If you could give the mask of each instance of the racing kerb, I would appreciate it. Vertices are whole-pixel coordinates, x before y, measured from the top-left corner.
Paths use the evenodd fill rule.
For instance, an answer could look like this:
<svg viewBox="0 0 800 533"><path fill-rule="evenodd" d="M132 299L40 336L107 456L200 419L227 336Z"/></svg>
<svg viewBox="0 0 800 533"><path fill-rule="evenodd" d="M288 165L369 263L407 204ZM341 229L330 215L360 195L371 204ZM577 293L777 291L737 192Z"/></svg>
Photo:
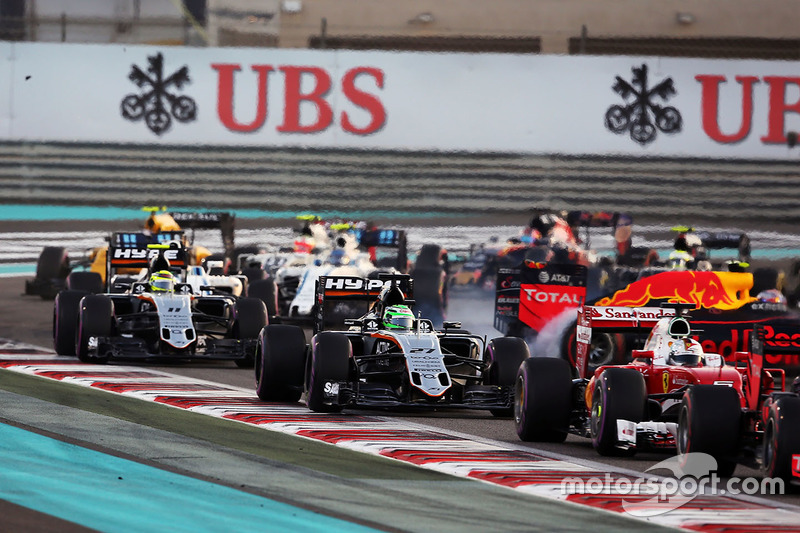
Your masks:
<svg viewBox="0 0 800 533"><path fill-rule="evenodd" d="M51 379L166 405L175 408L230 420L370 454L374 454L459 477L464 477L541 497L569 502L615 513L625 513L625 504L650 508L657 503L659 496L626 493L615 489L608 493L598 494L587 491L565 494L561 489L563 479L603 479L606 471L535 451L508 447L499 442L485 441L440 429L406 423L391 417L362 415L334 414L320 416L299 403L285 404L261 402L253 391L166 373L142 367L79 364L74 358L57 357L39 349L27 351L23 349L12 353L0 351L0 368L45 379ZM655 524L697 531L779 530L787 533L800 531L800 514L793 509L770 505L767 500L754 501L723 495L704 495L655 517L627 515L644 523L652 519ZM628 473L610 473L614 488L617 480L632 478Z"/></svg>
<svg viewBox="0 0 800 533"><path fill-rule="evenodd" d="M349 211L374 210L460 214L529 213L532 208L622 211L638 216L681 218L698 216L756 220L800 221L800 162L738 161L636 158L569 158L560 156L419 152L392 152L254 148L207 146L170 147L154 145L63 144L0 143L0 203L62 204L136 206L154 202L168 202L171 207L297 211L341 209Z"/></svg>

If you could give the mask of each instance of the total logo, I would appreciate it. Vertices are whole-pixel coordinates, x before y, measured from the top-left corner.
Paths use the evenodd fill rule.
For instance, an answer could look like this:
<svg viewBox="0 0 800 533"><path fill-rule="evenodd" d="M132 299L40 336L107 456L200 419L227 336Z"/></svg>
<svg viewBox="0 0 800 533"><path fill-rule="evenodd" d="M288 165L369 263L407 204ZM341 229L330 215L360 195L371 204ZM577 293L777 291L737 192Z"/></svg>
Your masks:
<svg viewBox="0 0 800 533"><path fill-rule="evenodd" d="M562 303L573 304L577 306L580 305L581 301L580 297L576 294L569 294L558 292L547 292L538 290L534 288L522 288L527 300L542 303Z"/></svg>

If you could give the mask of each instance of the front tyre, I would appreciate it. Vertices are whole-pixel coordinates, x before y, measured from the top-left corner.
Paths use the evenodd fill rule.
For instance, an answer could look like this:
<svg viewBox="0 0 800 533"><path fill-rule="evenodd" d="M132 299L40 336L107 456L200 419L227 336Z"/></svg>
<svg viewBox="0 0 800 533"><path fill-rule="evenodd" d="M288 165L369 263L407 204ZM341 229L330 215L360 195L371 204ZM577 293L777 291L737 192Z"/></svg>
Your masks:
<svg viewBox="0 0 800 533"><path fill-rule="evenodd" d="M484 355L484 362L487 366L484 384L512 388L516 382L517 374L521 364L530 357L530 351L528 345L523 339L515 337L498 337L488 342ZM513 405L507 408L489 410L494 416L503 417L513 416Z"/></svg>
<svg viewBox="0 0 800 533"><path fill-rule="evenodd" d="M517 433L522 441L562 442L566 439L569 426L572 403L572 386L571 371L567 362L558 358L532 357L524 360L519 368L516 381L514 403L514 420Z"/></svg>
<svg viewBox="0 0 800 533"><path fill-rule="evenodd" d="M339 384L348 380L350 360L352 356L352 346L346 335L331 331L323 331L314 336L311 345L311 361L307 383L307 405L313 412L340 412L343 406L339 404L338 391Z"/></svg>
<svg viewBox="0 0 800 533"><path fill-rule="evenodd" d="M242 341L247 341L257 339L261 331L267 324L267 313L265 305L260 299L254 298L239 298L234 305L234 316L232 328L232 336L236 339ZM238 367L245 368L252 368L256 356L255 352L248 352L242 359L238 359L234 362Z"/></svg>
<svg viewBox="0 0 800 533"><path fill-rule="evenodd" d="M53 342L54 348L57 354L62 355L72 356L76 355L76 341L78 328L80 309L80 301L87 293L83 291L75 291L65 290L58 293L55 299L54 305L53 324Z"/></svg>
<svg viewBox="0 0 800 533"><path fill-rule="evenodd" d="M775 478L780 478L787 482L794 479L792 465L793 455L797 455L800 451L800 398L793 396L779 397L776 402L770 406L764 435L762 465L762 473L764 477Z"/></svg>
<svg viewBox="0 0 800 533"><path fill-rule="evenodd" d="M302 394L304 376L306 347L305 336L301 327L290 325L271 324L263 328L259 336L258 346L255 364L256 392L259 398L265 401L276 401L297 402Z"/></svg>
<svg viewBox="0 0 800 533"><path fill-rule="evenodd" d="M628 368L606 368L595 380L592 395L591 422L590 426L593 446L599 454L606 456L613 455L622 455L635 453L635 447L624 450L618 447L618 435L617 420L624 420L636 423L641 422L644 417L647 398L647 393L645 381L641 373L636 370Z"/></svg>
<svg viewBox="0 0 800 533"><path fill-rule="evenodd" d="M740 433L741 407L739 393L731 387L716 385L694 385L684 393L679 413L677 445L678 454L705 453L712 456L717 462L719 477L730 477L734 473L736 466L735 458L738 448Z"/></svg>
<svg viewBox="0 0 800 533"><path fill-rule="evenodd" d="M93 337L110 337L112 332L113 306L111 299L103 295L90 294L81 299L77 341L76 348L78 359L85 363L107 363L109 354L98 354L94 356L90 355L89 341Z"/></svg>

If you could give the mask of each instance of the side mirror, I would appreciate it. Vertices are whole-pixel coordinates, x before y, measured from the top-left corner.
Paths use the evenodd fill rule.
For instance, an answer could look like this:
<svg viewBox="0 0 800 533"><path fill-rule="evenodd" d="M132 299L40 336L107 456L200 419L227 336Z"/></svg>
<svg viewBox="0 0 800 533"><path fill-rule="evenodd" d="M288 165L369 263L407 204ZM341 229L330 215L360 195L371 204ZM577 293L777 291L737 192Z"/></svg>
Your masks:
<svg viewBox="0 0 800 533"><path fill-rule="evenodd" d="M706 353L704 357L704 366L714 368L718 368L723 366L723 359L720 354L712 353Z"/></svg>

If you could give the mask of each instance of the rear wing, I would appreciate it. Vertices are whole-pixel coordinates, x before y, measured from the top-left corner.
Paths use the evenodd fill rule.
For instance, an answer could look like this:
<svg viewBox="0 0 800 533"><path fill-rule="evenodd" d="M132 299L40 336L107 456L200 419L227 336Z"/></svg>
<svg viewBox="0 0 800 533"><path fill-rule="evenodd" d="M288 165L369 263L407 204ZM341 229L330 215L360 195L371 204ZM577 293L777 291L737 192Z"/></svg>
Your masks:
<svg viewBox="0 0 800 533"><path fill-rule="evenodd" d="M669 307L626 307L604 306L581 306L578 310L576 337L577 348L575 362L576 369L580 378L586 378L588 373L588 356L590 352L593 331L598 329L605 332L644 333L652 329L661 318L675 316L676 312L675 308ZM673 304L678 306L683 304Z"/></svg>
<svg viewBox="0 0 800 533"><path fill-rule="evenodd" d="M406 231L397 229L384 229L375 228L367 230L355 230L359 245L367 249L370 254L370 260L379 268L394 268L400 272L406 273L408 264Z"/></svg>
<svg viewBox="0 0 800 533"><path fill-rule="evenodd" d="M135 269L148 268L151 261L161 254L169 261L170 268L184 269L187 265L187 256L183 241L183 232L163 232L156 234L152 234L132 232L116 232L110 237L108 251L106 255L106 283L111 284L111 278L119 269ZM159 249L151 248L152 245L158 245Z"/></svg>
<svg viewBox="0 0 800 533"><path fill-rule="evenodd" d="M530 330L534 333L538 333L552 320L570 309L576 309L586 300L587 267L575 264L535 263L529 261L524 263L518 268L502 268L498 270L495 301L494 328L506 335L519 335L525 330Z"/></svg>
<svg viewBox="0 0 800 533"><path fill-rule="evenodd" d="M343 319L360 317L368 312L372 304L376 302L381 292L385 286L394 284L404 293L406 305L413 306L413 281L409 274L388 274L380 273L378 279L366 278L351 276L320 276L316 283L316 303L314 317L314 333L321 331L330 327L343 324ZM344 314L348 316L335 316Z"/></svg>
<svg viewBox="0 0 800 533"><path fill-rule="evenodd" d="M169 213L180 227L186 229L220 229L226 256L232 257L234 249L235 215L227 212L188 212L174 211Z"/></svg>

